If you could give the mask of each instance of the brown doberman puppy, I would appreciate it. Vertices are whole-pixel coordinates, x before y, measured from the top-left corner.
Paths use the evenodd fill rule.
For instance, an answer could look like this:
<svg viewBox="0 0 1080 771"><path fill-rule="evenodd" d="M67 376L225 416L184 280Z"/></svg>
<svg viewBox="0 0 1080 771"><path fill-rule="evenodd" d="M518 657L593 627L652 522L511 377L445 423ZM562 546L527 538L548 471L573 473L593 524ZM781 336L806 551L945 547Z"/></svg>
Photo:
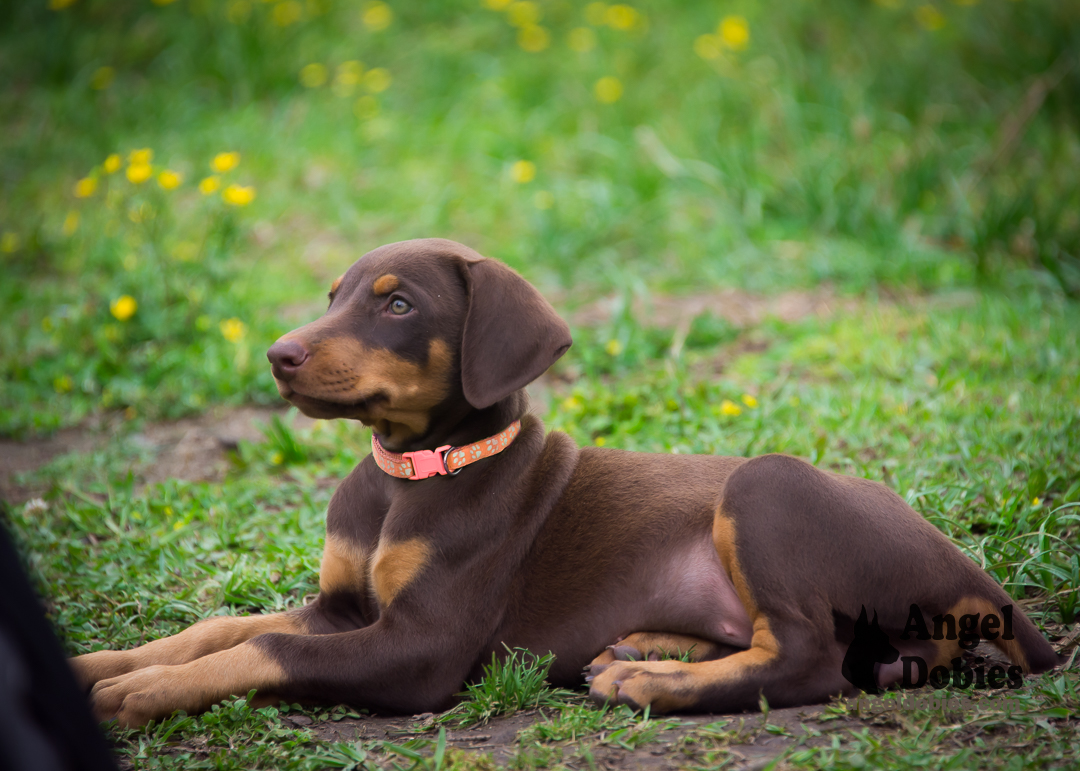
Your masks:
<svg viewBox="0 0 1080 771"><path fill-rule="evenodd" d="M662 455L576 447L564 433L545 434L540 420L528 414L524 386L545 371L572 344L567 326L535 289L510 269L452 241L430 239L389 244L363 256L332 286L327 314L277 340L268 354L281 395L310 417L354 419L374 428L373 450L342 483L329 504L318 598L301 609L273 615L207 618L179 634L129 651L91 652L72 661L101 718L135 726L181 709L195 713L226 697L257 689L260 702L341 703L407 713L442 710L504 645L557 655L549 679L560 686L579 683L588 664L592 697L661 710L736 711L756 709L762 695L775 707L813 703L862 687L872 691L908 677L945 683L976 628L1012 659L1011 685L1022 670L1039 673L1060 663L1051 646L998 585L892 491L875 482L833 474L783 454L752 458ZM990 684L1001 687L1005 676L991 669Z"/></svg>

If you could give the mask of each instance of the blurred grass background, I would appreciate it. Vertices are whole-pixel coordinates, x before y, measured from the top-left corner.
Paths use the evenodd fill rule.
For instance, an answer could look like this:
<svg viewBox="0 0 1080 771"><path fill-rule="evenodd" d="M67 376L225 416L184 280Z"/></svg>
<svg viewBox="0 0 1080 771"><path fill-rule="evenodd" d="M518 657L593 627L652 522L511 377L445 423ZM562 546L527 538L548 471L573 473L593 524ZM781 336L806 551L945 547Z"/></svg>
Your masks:
<svg viewBox="0 0 1080 771"><path fill-rule="evenodd" d="M67 426L106 427L95 451L65 455L18 480L44 497L0 503L70 653L125 647L180 630L203 616L296 608L315 590L324 512L333 486L368 452L369 434L353 423L271 420L262 442L239 443L222 478L151 481L158 448L142 434L148 422L238 403L280 404L263 355L276 336L321 314L330 282L361 254L388 241L425 236L452 237L515 266L574 323L575 344L539 390L546 422L582 443L658 452L795 453L825 468L885 481L997 579L1075 663L1080 595L1080 213L1080 3L1040 0L647 1L621 4L484 0L432 3L314 0L6 0L0 17L0 437L34 438ZM887 741L861 734L828 755L790 756L796 767L991 767L1015 767L1020 746L1028 768L1076 765L1076 665L1025 692L1028 734L993 726L962 737L952 716L906 721ZM119 752L138 768L374 767L381 742L341 749L236 703L201 718L176 717L147 732L111 731ZM590 766L605 734L594 725L577 744L520 744L512 767ZM715 766L718 757L685 748L676 756ZM725 303L752 309L740 324L724 313ZM793 297L804 311L769 316ZM220 730L229 714L251 730Z"/></svg>
<svg viewBox="0 0 1080 771"><path fill-rule="evenodd" d="M619 4L490 0L392 4L350 0L14 0L0 8L0 253L5 324L0 325L0 434L27 436L121 409L130 417L171 417L224 401L264 401L276 398L262 354L271 340L317 310L313 300L357 255L388 241L430 235L453 237L512 264L566 310L602 296L735 286L766 293L829 282L845 294L1002 285L1075 296L1080 289L1080 138L1080 4L1048 0L809 2L798 0Z"/></svg>

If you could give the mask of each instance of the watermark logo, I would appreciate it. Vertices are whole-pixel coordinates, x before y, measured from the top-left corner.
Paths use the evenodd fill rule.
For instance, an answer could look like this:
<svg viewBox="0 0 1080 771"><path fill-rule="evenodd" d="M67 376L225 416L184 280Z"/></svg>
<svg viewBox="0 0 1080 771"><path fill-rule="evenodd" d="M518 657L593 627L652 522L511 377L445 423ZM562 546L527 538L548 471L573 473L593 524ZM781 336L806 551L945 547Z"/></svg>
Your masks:
<svg viewBox="0 0 1080 771"><path fill-rule="evenodd" d="M851 683L867 693L876 694L881 691L876 672L877 665L893 664L899 659L902 663L902 676L896 685L903 689L918 689L928 684L937 690L950 686L962 690L972 687L979 689L1018 688L1022 685L1022 667L1014 665L1007 668L995 664L987 668L983 657L977 657L970 663L959 657L952 659L950 667L938 665L931 668L921 656L904 656L891 642L887 633L879 628L877 613L868 621L865 606L854 626L854 637L843 662L842 674ZM928 627L925 616L916 604L911 604L907 622L898 640L955 640L962 650L971 651L983 640L1013 640L1013 606L1002 607L1000 616L994 613L961 615L958 620L951 613L932 616L933 632Z"/></svg>
<svg viewBox="0 0 1080 771"><path fill-rule="evenodd" d="M842 674L848 681L866 693L877 694L880 690L875 672L876 664L890 664L895 662L900 655L898 650L890 644L888 635L880 629L876 610L872 621L868 622L866 609L863 607L854 629L855 636L845 656L842 666Z"/></svg>

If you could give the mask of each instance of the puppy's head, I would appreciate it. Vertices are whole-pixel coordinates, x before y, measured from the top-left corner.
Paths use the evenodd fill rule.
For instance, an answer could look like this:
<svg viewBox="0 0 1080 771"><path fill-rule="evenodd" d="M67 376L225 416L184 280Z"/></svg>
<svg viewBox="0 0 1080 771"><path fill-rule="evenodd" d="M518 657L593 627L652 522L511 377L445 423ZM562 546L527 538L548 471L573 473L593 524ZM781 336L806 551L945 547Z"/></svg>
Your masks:
<svg viewBox="0 0 1080 771"><path fill-rule="evenodd" d="M476 409L488 408L542 374L572 344L568 328L535 288L502 263L487 259L463 245L443 239L425 239L389 244L364 255L331 286L329 308L323 317L283 336L267 352L280 394L307 415L318 418L352 418L372 427L391 447L425 435L436 413L466 405Z"/></svg>

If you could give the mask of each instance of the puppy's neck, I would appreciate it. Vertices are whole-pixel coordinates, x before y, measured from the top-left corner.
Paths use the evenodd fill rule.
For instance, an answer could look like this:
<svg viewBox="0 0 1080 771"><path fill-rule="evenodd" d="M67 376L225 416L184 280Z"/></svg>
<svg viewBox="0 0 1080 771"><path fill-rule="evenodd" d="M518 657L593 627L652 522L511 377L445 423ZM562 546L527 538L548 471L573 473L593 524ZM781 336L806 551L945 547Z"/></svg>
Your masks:
<svg viewBox="0 0 1080 771"><path fill-rule="evenodd" d="M394 429L396 425L391 423L391 431L386 434L376 431L384 448L395 453L432 449L445 445L460 446L483 440L500 432L514 421L522 418L529 410L529 398L523 388L511 394L488 408L478 410L472 407L464 399L456 400L457 408L436 412L426 432L421 435L398 434Z"/></svg>

